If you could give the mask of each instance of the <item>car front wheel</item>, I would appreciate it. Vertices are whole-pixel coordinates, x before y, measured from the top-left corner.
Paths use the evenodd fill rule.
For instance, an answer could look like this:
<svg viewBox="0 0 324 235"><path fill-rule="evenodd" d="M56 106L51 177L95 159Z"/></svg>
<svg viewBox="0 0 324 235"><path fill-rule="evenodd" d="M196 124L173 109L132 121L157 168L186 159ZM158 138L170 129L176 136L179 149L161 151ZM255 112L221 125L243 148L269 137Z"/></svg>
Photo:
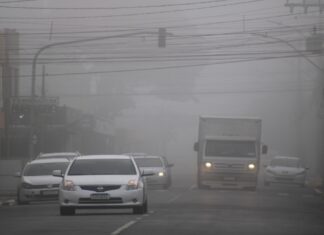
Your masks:
<svg viewBox="0 0 324 235"><path fill-rule="evenodd" d="M133 213L136 214L143 214L147 213L148 209L148 204L147 199L143 204L142 206L134 207L133 209Z"/></svg>
<svg viewBox="0 0 324 235"><path fill-rule="evenodd" d="M67 207L61 206L60 209L60 215L64 216L67 215L74 215L75 213L75 208L71 207Z"/></svg>

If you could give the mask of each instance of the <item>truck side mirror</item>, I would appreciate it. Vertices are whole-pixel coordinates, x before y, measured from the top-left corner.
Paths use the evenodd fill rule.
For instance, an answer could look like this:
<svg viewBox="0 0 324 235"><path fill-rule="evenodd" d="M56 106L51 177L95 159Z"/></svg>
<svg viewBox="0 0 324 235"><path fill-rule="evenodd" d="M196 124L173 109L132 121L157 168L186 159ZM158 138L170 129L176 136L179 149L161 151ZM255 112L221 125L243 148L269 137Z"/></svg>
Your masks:
<svg viewBox="0 0 324 235"><path fill-rule="evenodd" d="M198 152L199 148L199 146L198 142L195 142L194 145L194 151Z"/></svg>
<svg viewBox="0 0 324 235"><path fill-rule="evenodd" d="M268 150L268 146L266 145L262 145L262 154L267 154Z"/></svg>

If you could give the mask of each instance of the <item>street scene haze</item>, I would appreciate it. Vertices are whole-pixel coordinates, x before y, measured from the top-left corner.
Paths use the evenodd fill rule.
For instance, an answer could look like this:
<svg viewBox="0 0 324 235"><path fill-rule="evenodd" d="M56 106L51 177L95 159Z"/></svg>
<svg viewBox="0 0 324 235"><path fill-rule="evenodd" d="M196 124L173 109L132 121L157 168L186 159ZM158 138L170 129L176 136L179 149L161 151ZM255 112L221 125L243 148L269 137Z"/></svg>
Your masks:
<svg viewBox="0 0 324 235"><path fill-rule="evenodd" d="M0 231L1 235L76 234L80 235L99 234L220 234L225 235L248 234L294 234L324 235L324 0L98 0L0 0Z"/></svg>

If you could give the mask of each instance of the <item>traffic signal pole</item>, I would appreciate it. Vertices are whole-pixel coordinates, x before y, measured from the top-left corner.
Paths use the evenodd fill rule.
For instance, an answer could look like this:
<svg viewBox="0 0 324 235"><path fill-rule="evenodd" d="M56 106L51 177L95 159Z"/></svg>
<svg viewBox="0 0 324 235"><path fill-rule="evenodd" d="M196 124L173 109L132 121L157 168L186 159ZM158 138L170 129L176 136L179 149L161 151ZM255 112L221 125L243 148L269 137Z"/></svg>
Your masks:
<svg viewBox="0 0 324 235"><path fill-rule="evenodd" d="M35 114L36 116L35 108L35 104L36 94L35 90L36 82L36 67L38 58L42 52L48 49L55 47L67 45L97 41L108 39L119 38L126 38L132 36L149 34L152 35L159 35L159 38L163 38L163 40L166 40L166 29L164 28L161 30L160 28L158 32L143 31L139 32L129 33L114 35L98 37L68 41L60 42L49 44L40 48L35 54L33 58L32 65L31 96L31 100L30 121L29 144L29 158L32 159L34 158L35 150L35 146L37 138L35 131ZM159 47L165 47L165 42L159 42L162 46Z"/></svg>

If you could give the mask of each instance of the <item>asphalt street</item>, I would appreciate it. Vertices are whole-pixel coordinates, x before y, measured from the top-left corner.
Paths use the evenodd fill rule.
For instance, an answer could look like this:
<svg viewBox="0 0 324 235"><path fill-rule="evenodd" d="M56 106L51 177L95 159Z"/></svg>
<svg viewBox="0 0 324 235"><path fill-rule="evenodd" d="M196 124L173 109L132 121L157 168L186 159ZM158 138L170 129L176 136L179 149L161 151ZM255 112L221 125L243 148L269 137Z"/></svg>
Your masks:
<svg viewBox="0 0 324 235"><path fill-rule="evenodd" d="M144 215L133 215L131 210L77 210L76 216L60 216L57 202L48 202L36 203L21 206L15 205L0 207L0 229L2 235L33 235L44 234L48 235L55 234L65 235L70 234L86 235L151 234L232 234L292 234L296 235L301 234L324 235L324 202L323 198L315 194L312 189L289 186L280 186L260 187L256 192L250 191L228 190L199 190L194 184L177 182L170 190L149 190L149 213Z"/></svg>

